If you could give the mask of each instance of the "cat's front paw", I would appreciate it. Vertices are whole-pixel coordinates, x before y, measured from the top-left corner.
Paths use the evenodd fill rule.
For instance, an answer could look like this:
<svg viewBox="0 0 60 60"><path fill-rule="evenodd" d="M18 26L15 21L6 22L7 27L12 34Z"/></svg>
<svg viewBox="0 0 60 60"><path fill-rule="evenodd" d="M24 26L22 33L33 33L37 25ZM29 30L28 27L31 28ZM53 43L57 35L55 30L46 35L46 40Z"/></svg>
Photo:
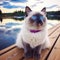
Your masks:
<svg viewBox="0 0 60 60"><path fill-rule="evenodd" d="M34 55L34 59L37 60L41 59L40 58L40 54L35 53Z"/></svg>

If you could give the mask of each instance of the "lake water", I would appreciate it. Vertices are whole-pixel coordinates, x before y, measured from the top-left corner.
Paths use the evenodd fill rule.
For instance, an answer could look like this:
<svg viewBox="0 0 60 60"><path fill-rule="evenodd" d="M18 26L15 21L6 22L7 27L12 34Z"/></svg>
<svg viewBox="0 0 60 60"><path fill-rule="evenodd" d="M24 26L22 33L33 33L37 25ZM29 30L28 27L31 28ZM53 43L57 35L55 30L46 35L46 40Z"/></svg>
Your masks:
<svg viewBox="0 0 60 60"><path fill-rule="evenodd" d="M16 42L16 37L18 33L19 32L22 25L24 21L22 21L11 19L3 19L3 20L2 24L0 21L0 50L1 50L8 47L9 46L10 46ZM53 20L48 20L48 26L47 24L48 29L54 26L59 23L60 23L60 21L56 20L51 21Z"/></svg>

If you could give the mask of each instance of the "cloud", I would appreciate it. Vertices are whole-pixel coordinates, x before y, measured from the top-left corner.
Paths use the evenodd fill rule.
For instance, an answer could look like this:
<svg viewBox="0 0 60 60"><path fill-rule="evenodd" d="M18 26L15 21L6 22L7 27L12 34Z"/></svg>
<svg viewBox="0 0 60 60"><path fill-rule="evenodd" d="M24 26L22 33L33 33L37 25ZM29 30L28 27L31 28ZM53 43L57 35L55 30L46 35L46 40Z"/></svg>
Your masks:
<svg viewBox="0 0 60 60"><path fill-rule="evenodd" d="M0 4L0 6L1 6L8 9L17 8L24 8L24 6L21 6L11 5L10 2L4 2Z"/></svg>
<svg viewBox="0 0 60 60"><path fill-rule="evenodd" d="M7 2L11 0L0 0L0 4L4 2Z"/></svg>
<svg viewBox="0 0 60 60"><path fill-rule="evenodd" d="M36 5L37 4L33 4L32 6L31 4L31 7L35 7Z"/></svg>
<svg viewBox="0 0 60 60"><path fill-rule="evenodd" d="M45 8L50 9L56 7L58 7L58 5L52 5L48 7Z"/></svg>
<svg viewBox="0 0 60 60"><path fill-rule="evenodd" d="M59 3L60 0L50 0L52 1L48 0L0 0L0 7L1 7L8 9L24 9L26 5L27 6L29 6L29 7L33 9L31 10L35 10L39 11L37 10L41 11L39 10L43 8L43 7L47 7L47 10L53 10L51 9L55 10L57 10L55 9L59 7L60 9L60 1ZM2 8L0 8L0 9L1 9Z"/></svg>
<svg viewBox="0 0 60 60"><path fill-rule="evenodd" d="M31 7L35 7L39 4L41 4L45 2L41 0L37 0L32 6L31 4Z"/></svg>
<svg viewBox="0 0 60 60"><path fill-rule="evenodd" d="M15 8L25 8L22 6L17 6L11 5L7 5L2 7L10 9Z"/></svg>
<svg viewBox="0 0 60 60"><path fill-rule="evenodd" d="M12 5L14 6L10 5L6 5L2 7L10 9L13 8L18 8L20 6L16 6Z"/></svg>
<svg viewBox="0 0 60 60"><path fill-rule="evenodd" d="M0 2L0 6L7 6L11 4L8 2L2 2L1 4Z"/></svg>
<svg viewBox="0 0 60 60"><path fill-rule="evenodd" d="M28 1L26 0L11 0L11 2L20 2L23 3Z"/></svg>
<svg viewBox="0 0 60 60"><path fill-rule="evenodd" d="M2 5L9 5L9 2L3 2Z"/></svg>
<svg viewBox="0 0 60 60"><path fill-rule="evenodd" d="M3 6L1 7L9 9L16 8L22 8L22 10L25 6L26 4L24 3L28 1L26 0L0 0L0 7ZM25 5L24 6L24 4L25 4Z"/></svg>

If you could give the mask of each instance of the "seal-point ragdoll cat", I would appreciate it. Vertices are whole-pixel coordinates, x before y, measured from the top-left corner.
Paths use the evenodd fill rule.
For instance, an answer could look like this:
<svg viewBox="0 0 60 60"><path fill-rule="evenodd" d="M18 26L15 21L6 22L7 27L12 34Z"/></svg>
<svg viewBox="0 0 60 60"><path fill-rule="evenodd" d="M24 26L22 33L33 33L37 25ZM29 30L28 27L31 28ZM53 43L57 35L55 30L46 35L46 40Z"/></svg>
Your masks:
<svg viewBox="0 0 60 60"><path fill-rule="evenodd" d="M26 14L26 18L24 19L25 23L24 21L23 26L17 37L16 44L19 48L23 48L24 50L25 59L26 58L33 57L34 56L36 60L39 60L42 48L43 49L51 47L50 46L50 42L48 38L47 28L46 27L47 23L46 12L46 8L45 7L39 12L33 12L27 5L25 9Z"/></svg>

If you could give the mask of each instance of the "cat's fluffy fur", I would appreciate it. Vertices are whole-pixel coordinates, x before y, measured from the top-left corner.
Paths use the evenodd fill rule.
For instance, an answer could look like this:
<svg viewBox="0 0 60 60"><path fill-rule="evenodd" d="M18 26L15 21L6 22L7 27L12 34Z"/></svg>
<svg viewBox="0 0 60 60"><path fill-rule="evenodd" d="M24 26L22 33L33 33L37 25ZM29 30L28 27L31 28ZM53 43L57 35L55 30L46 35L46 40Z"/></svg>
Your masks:
<svg viewBox="0 0 60 60"><path fill-rule="evenodd" d="M17 37L16 44L19 48L23 48L24 50L23 42L27 43L32 47L30 48L35 48L37 46L41 45L42 47L42 49L49 48L50 46L50 42L48 37L47 26L46 28L47 24L47 19L45 14L46 14L44 10L42 8L41 12L36 12L30 11L32 12L28 13L28 16L24 19L25 23L24 21L22 28ZM36 23L31 23L30 21L30 17L34 15L34 14L38 13L39 13L43 15L45 19L45 23L43 20L42 23L43 21L43 25L40 25L36 26ZM36 30L42 30L40 32L34 33L30 32L31 29Z"/></svg>

